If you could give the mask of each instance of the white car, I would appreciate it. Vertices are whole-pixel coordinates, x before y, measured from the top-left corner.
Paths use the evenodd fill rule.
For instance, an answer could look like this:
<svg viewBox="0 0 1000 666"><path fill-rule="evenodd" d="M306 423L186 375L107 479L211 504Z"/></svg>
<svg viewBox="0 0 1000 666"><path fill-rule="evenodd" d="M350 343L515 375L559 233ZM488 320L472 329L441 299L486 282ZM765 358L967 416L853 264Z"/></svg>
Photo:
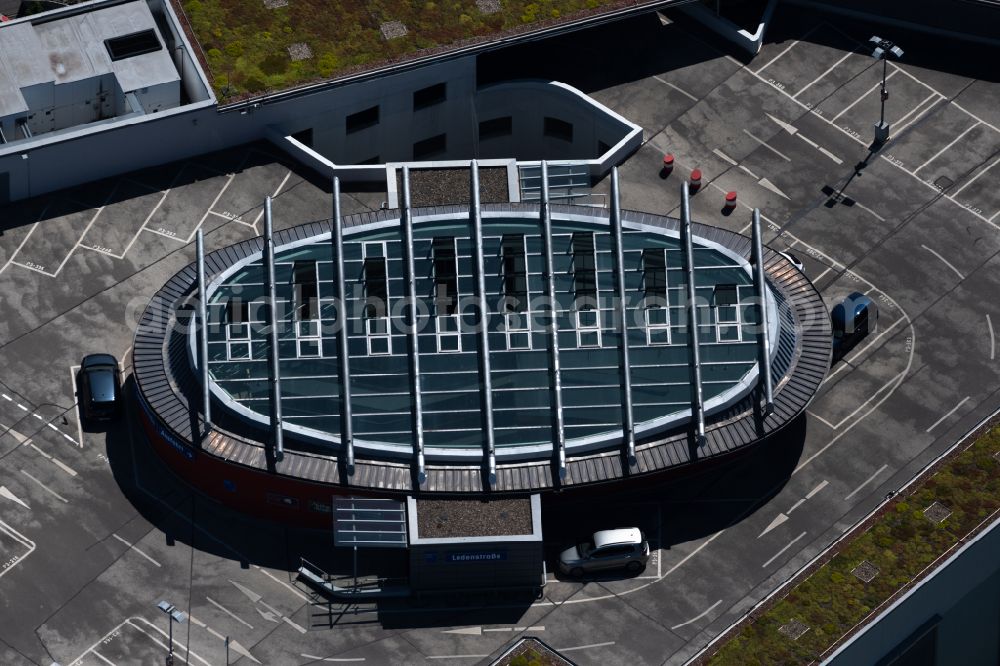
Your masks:
<svg viewBox="0 0 1000 666"><path fill-rule="evenodd" d="M591 541L585 541L564 550L560 555L559 567L562 572L578 578L588 572L609 569L624 568L633 573L640 571L644 568L649 558L650 548L643 533L637 528L621 528L594 532Z"/></svg>

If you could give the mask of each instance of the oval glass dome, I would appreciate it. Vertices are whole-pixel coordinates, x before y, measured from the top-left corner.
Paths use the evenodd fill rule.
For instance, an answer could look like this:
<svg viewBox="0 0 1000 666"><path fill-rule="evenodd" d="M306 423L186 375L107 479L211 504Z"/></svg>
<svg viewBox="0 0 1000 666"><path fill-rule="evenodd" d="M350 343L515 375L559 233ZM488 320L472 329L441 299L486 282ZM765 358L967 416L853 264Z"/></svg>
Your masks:
<svg viewBox="0 0 1000 666"><path fill-rule="evenodd" d="M507 212L483 214L483 247L474 247L468 213L415 219L413 239L423 434L428 458L480 458L484 439L482 372L474 252L482 251L487 307L486 325L497 458L545 457L551 453L555 412L541 225L537 217ZM328 233L278 247L275 255L282 413L285 430L318 445L339 446L342 408L337 333L343 324L348 336L352 422L356 448L400 456L410 456L414 434L411 351L408 337L403 236L398 220L344 230L344 269L347 303L338 304L333 247ZM606 218L553 215L553 257L563 424L568 451L616 447L621 443L624 394L613 241ZM626 222L623 237L624 295L632 405L637 439L676 427L689 419L692 392L687 295L687 269L676 232ZM733 251L696 237L693 254L705 412L719 411L745 397L756 381L760 348L759 311L749 264ZM269 421L270 380L265 271L259 254L232 266L209 286L209 367L214 397L244 418L266 425ZM771 340L777 338L777 316L769 316ZM772 294L766 294L767 308L774 310Z"/></svg>

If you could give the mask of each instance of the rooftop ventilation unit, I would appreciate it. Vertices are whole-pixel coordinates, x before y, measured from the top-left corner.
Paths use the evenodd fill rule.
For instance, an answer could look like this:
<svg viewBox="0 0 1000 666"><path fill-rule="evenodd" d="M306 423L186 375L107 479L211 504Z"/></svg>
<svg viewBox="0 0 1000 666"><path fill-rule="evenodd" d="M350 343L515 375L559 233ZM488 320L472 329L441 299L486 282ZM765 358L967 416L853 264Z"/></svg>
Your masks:
<svg viewBox="0 0 1000 666"><path fill-rule="evenodd" d="M162 46L153 28L126 35L105 40L106 47L113 62L161 50Z"/></svg>

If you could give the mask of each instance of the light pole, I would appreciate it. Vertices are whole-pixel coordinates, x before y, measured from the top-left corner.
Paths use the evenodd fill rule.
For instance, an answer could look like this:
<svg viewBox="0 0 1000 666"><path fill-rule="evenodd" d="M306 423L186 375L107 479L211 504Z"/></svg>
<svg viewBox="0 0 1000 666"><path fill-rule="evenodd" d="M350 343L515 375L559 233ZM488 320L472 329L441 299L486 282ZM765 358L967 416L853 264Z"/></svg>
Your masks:
<svg viewBox="0 0 1000 666"><path fill-rule="evenodd" d="M185 622L187 618L187 614L178 610L171 604L165 601L160 601L156 606L169 617L168 622L169 627L168 636L168 652L165 662L166 666L174 666L173 654L172 627L174 622L181 623Z"/></svg>
<svg viewBox="0 0 1000 666"><path fill-rule="evenodd" d="M869 41L875 45L872 55L877 60L883 60L883 72L880 96L881 102L880 122L875 125L875 143L880 145L886 142L889 136L889 125L885 119L885 104L888 98L888 93L886 88L887 72L887 61L890 54L899 60L903 54L903 50L891 41L883 39L877 36L872 36Z"/></svg>

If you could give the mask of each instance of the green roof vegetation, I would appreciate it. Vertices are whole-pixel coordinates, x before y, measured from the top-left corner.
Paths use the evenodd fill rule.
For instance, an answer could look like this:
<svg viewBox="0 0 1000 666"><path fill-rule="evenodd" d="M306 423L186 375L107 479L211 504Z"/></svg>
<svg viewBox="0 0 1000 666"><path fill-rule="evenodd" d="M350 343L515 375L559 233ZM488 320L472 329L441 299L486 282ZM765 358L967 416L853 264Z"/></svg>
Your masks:
<svg viewBox="0 0 1000 666"><path fill-rule="evenodd" d="M382 0L342 0L330 3L324 0L180 0L196 39L201 44L214 87L221 102L340 76L434 50L485 41L499 35L532 30L585 13L615 8L622 0L416 0L389 2ZM393 21L405 25L405 35L401 29Z"/></svg>
<svg viewBox="0 0 1000 666"><path fill-rule="evenodd" d="M1000 427L991 427L968 448L946 459L929 478L919 483L908 495L901 496L873 521L868 529L847 542L834 557L791 588L788 594L743 626L708 659L709 664L730 665L813 663L818 661L855 627L918 577L921 573L1000 511ZM852 572L865 561L879 571L869 583L863 582ZM934 521L947 513L937 505L925 515L925 510L936 502L952 512L940 522ZM802 633L803 627L789 624L798 622L809 628ZM786 634L800 634L796 640ZM865 565L869 575L874 571Z"/></svg>

